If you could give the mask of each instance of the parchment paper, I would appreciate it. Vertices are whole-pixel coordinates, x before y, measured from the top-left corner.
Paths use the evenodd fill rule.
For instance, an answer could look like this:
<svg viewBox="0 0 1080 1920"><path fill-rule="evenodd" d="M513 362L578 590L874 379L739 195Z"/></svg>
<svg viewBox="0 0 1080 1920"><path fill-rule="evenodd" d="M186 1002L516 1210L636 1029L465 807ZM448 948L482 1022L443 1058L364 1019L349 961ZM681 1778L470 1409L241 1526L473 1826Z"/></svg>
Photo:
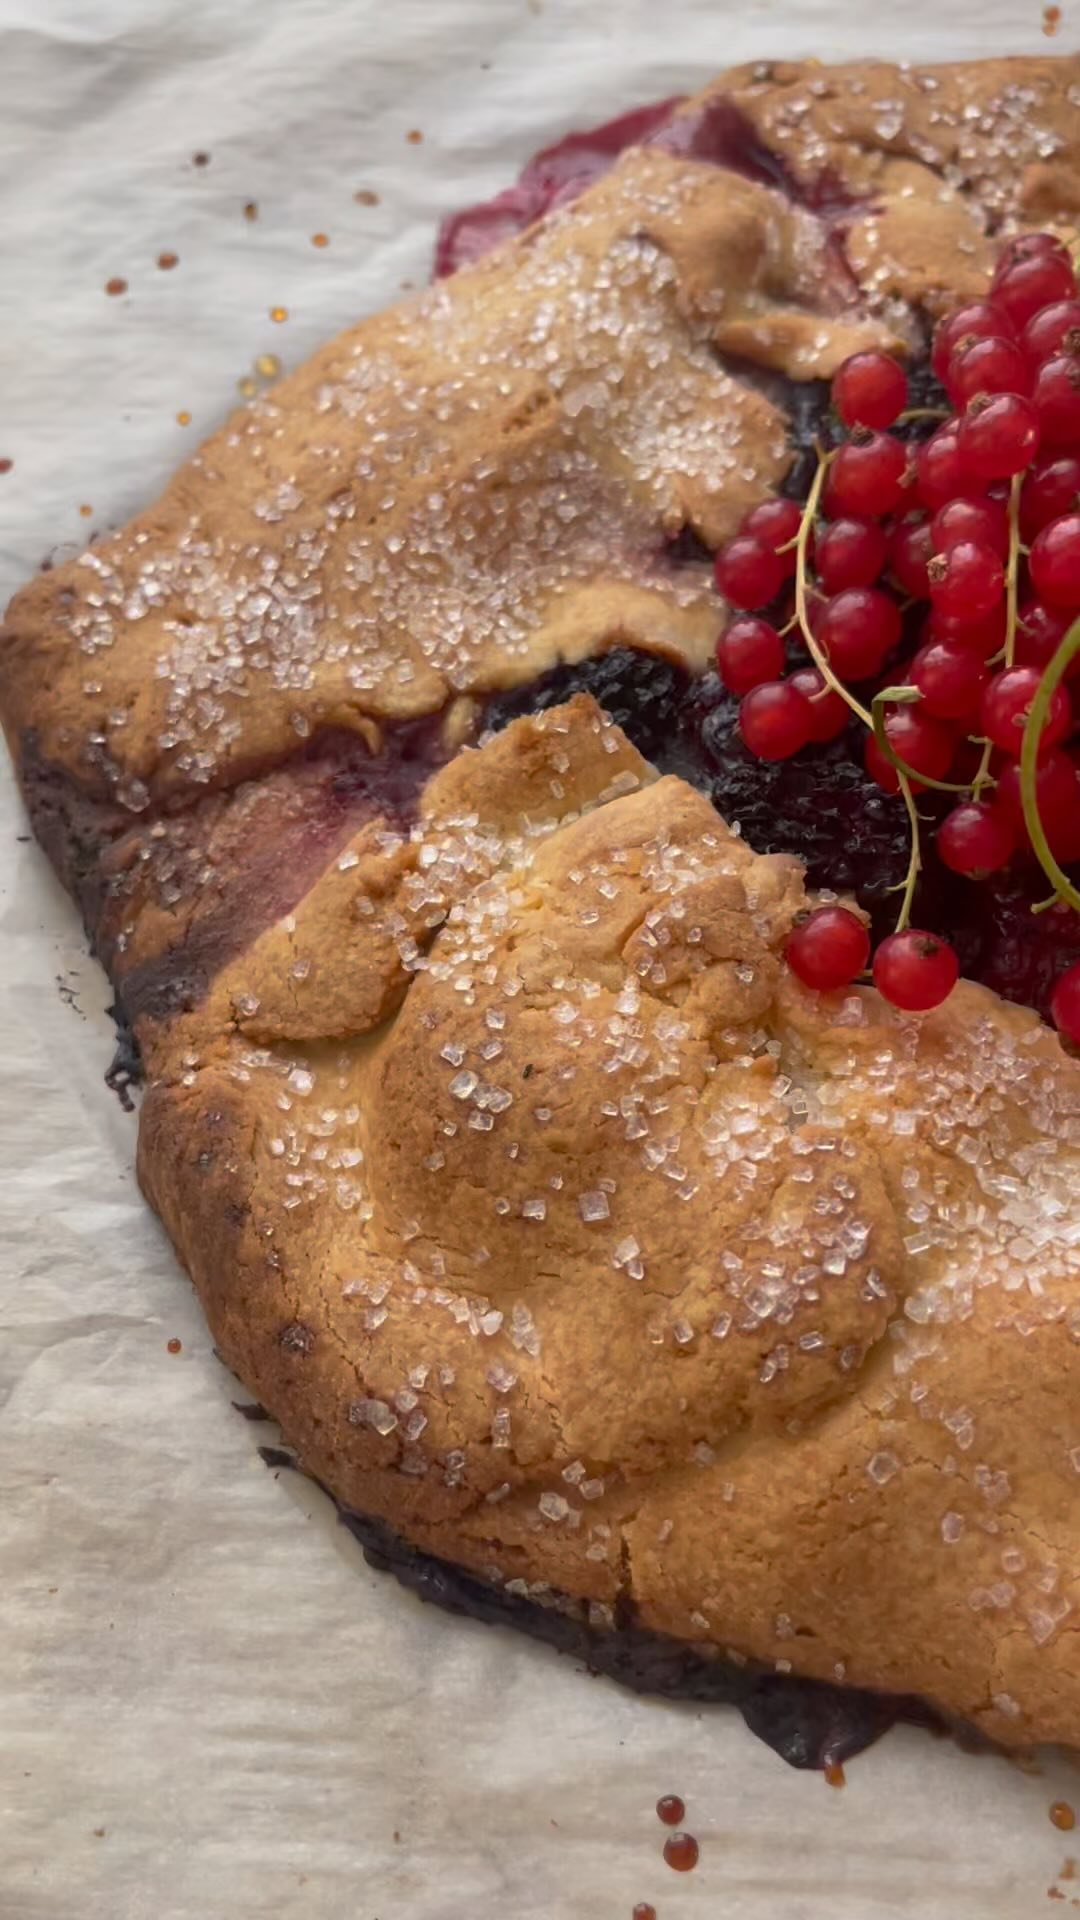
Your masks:
<svg viewBox="0 0 1080 1920"><path fill-rule="evenodd" d="M636 1901L652 1901L662 1920L894 1920L1027 1920L1080 1905L1080 1880L1061 1878L1072 1844L1048 1822L1050 1802L1080 1796L1080 1776L1059 1758L1035 1774L901 1730L850 1766L843 1792L789 1771L730 1715L639 1701L519 1638L439 1616L369 1571L306 1483L267 1471L255 1451L267 1431L242 1421L189 1290L132 1180L134 1125L101 1081L112 1047L105 990L71 910L32 844L8 780L0 820L4 1066L0 1108L0 1915L9 1920L432 1920L628 1917ZM1037 0L911 0L903 7L824 0L395 0L0 0L0 459L0 598L44 559L127 517L229 407L258 353L294 363L334 329L426 275L437 216L507 181L530 151L571 127L694 84L733 59L781 54L944 56L1076 47L1080 0L1068 0L1057 40L1045 41ZM663 1866L656 1796L683 1794L702 1860L688 1877ZM130 285L122 299L102 291L113 275Z"/></svg>

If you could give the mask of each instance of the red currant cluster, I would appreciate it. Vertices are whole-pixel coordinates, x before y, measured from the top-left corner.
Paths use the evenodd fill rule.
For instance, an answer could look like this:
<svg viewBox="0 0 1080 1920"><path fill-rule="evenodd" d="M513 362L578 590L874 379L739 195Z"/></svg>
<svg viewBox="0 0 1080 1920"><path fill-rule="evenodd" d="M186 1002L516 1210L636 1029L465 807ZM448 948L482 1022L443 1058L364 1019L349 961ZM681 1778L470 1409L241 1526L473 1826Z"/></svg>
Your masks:
<svg viewBox="0 0 1080 1920"><path fill-rule="evenodd" d="M1080 292L1070 254L1056 236L1036 232L1007 244L985 298L948 315L935 330L930 365L949 403L932 435L913 447L892 429L936 413L908 407L904 367L883 351L859 352L839 368L831 387L833 407L846 433L832 452L819 452L818 471L806 503L776 498L756 508L716 558L716 585L738 613L717 643L717 665L726 687L740 697L739 728L747 749L760 759L779 760L840 734L854 715L863 723L865 771L881 788L904 798L912 828L911 864L897 931L879 944L873 962L874 983L895 1006L919 1011L941 1003L955 982L959 965L946 941L907 926L921 856L914 794L927 787L957 796L935 835L939 859L959 875L980 876L1034 851L1060 899L1080 911L1080 897L1060 865L1080 858L1080 767L1069 749L1078 719L1066 680L1080 674ZM844 908L822 907L792 934L787 957L800 979L821 990L842 988L866 968L870 946L863 924ZM1080 1044L1080 966L1059 979L1051 1010L1062 1033ZM787 672L788 640L807 657Z"/></svg>

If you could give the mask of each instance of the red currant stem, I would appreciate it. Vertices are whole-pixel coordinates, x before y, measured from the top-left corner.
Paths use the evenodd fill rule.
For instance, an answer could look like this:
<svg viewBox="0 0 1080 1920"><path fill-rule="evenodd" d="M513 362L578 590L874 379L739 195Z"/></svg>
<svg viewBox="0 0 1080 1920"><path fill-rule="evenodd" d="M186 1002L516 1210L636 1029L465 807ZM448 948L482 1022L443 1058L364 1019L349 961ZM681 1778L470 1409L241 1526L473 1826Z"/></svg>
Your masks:
<svg viewBox="0 0 1080 1920"><path fill-rule="evenodd" d="M1039 915L1059 904L1060 896L1055 892L1044 899L1032 905L1030 910L1033 915Z"/></svg>
<svg viewBox="0 0 1080 1920"><path fill-rule="evenodd" d="M1080 617L1070 627L1044 669L1025 724L1020 762L1020 790L1024 819L1033 849L1041 867L1055 889L1056 896L1080 913L1080 893L1059 865L1050 849L1038 810L1036 779L1040 740L1053 696L1073 660L1080 652Z"/></svg>
<svg viewBox="0 0 1080 1920"><path fill-rule="evenodd" d="M909 924L916 887L922 864L919 819L908 778L901 769L897 768L898 781L910 824L910 850L908 867L903 886L901 905L895 928L896 933L904 931Z"/></svg>
<svg viewBox="0 0 1080 1920"><path fill-rule="evenodd" d="M898 417L896 424L904 424L922 419L947 420L950 416L949 410L944 408L930 407L916 407L903 411Z"/></svg>
<svg viewBox="0 0 1080 1920"><path fill-rule="evenodd" d="M793 614L786 624L778 630L780 638L785 638L799 626L798 614Z"/></svg>
<svg viewBox="0 0 1080 1920"><path fill-rule="evenodd" d="M984 787L997 785L989 770L994 750L992 740L984 739L982 745L982 753L979 764L971 783L971 792L973 800L978 800ZM978 737L968 736L974 739Z"/></svg>
<svg viewBox="0 0 1080 1920"><path fill-rule="evenodd" d="M836 676L811 629L807 611L807 564L809 541L831 456L824 454L819 445L816 450L818 465L808 496L801 525L796 541L796 618L806 648L827 686L833 690L868 729L873 725L872 717Z"/></svg>
<svg viewBox="0 0 1080 1920"><path fill-rule="evenodd" d="M1006 602L1006 630L1004 646L1005 667L1011 668L1014 662L1017 622L1017 596L1020 550L1019 515L1023 473L1016 473L1011 480L1008 506L1009 554L1005 578Z"/></svg>
<svg viewBox="0 0 1080 1920"><path fill-rule="evenodd" d="M926 787L939 791L967 794L971 783L956 783L941 781L921 772L896 753L888 739L885 724L884 704L910 705L919 702L922 696L919 689L912 685L897 685L882 689L872 697L872 726L875 739L884 758L893 766L897 773Z"/></svg>

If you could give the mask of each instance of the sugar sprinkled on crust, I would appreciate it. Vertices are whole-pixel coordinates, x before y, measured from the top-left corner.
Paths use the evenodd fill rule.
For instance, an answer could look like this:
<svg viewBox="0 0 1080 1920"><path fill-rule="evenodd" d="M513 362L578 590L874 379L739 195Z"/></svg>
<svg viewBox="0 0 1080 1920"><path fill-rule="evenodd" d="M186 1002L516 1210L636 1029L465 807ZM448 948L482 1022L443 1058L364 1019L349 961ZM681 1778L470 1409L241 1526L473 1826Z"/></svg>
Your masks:
<svg viewBox="0 0 1080 1920"><path fill-rule="evenodd" d="M660 779L588 699L475 740L478 699L618 642L701 664L717 620L703 567L670 565L665 543L686 527L713 545L787 469L786 423L769 377L826 375L858 343L916 341L915 310L980 287L1000 220L1076 221L1078 62L1025 60L950 69L771 67L728 74L684 112L732 102L789 183L772 189L677 154L636 150L584 198L469 271L345 335L209 441L146 515L19 595L5 625L3 714L42 833L80 894L134 1021L153 1078L140 1121L140 1174L201 1290L220 1348L340 1498L513 1593L578 1596L608 1621L616 1602L665 1634L832 1680L923 1694L1007 1742L1080 1738L1080 1698L1070 1640L1080 1586L1076 1499L1080 1459L1080 1068L1036 1019L965 983L929 1018L899 1018L865 989L823 1000L800 989L779 956L805 890L797 862L757 855L681 780Z"/></svg>

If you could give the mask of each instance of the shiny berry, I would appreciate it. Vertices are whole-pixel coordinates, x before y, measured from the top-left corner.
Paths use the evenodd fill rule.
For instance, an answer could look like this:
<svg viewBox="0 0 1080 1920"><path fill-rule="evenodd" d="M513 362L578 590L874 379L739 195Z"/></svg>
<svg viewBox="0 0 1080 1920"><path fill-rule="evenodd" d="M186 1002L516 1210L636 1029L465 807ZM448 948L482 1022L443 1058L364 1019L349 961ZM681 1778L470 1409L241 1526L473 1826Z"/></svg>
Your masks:
<svg viewBox="0 0 1080 1920"><path fill-rule="evenodd" d="M870 949L869 935L864 923L848 910L839 906L826 906L801 916L796 922L786 946L786 957L792 970L804 985L818 991L834 991L849 985L867 965Z"/></svg>
<svg viewBox="0 0 1080 1920"><path fill-rule="evenodd" d="M902 624L899 606L885 591L873 587L848 589L828 601L823 608L817 621L817 638L840 680L860 680L877 672L900 637Z"/></svg>
<svg viewBox="0 0 1080 1920"><path fill-rule="evenodd" d="M1018 664L1044 667L1053 656L1072 623L1075 616L1071 610L1060 608L1051 608L1031 599L1018 610L1015 653ZM1080 653L1074 657L1066 671L1067 680L1080 676Z"/></svg>
<svg viewBox="0 0 1080 1920"><path fill-rule="evenodd" d="M995 676L984 690L980 711L981 726L993 744L1012 756L1020 756L1027 719L1042 678L1040 669L1030 666L1007 668ZM1064 686L1059 685L1052 696L1040 740L1040 751L1045 752L1062 741L1072 728L1072 710L1070 698Z"/></svg>
<svg viewBox="0 0 1080 1920"><path fill-rule="evenodd" d="M797 560L794 544L800 531L803 517L803 508L797 501L778 497L764 502L748 514L739 530L741 534L755 538L782 558L789 576L795 572Z"/></svg>
<svg viewBox="0 0 1080 1920"><path fill-rule="evenodd" d="M1054 520L1041 530L1032 544L1029 559L1030 576L1037 598L1054 607L1080 608L1080 512L1074 512Z"/></svg>
<svg viewBox="0 0 1080 1920"><path fill-rule="evenodd" d="M717 641L716 652L717 667L725 685L730 692L741 696L765 681L777 680L782 676L785 663L784 642L774 626L760 617L749 615L734 619Z"/></svg>
<svg viewBox="0 0 1080 1920"><path fill-rule="evenodd" d="M1036 770L1035 795L1036 809L1052 854L1066 865L1080 858L1080 770L1068 754L1059 749L1053 749L1039 760ZM1009 761L999 771L994 805L1010 821L1020 841L1028 845L1027 828L1023 813L1019 762Z"/></svg>
<svg viewBox="0 0 1080 1920"><path fill-rule="evenodd" d="M812 727L809 703L801 692L787 680L774 680L755 687L742 698L739 710L739 728L747 748L758 759L770 761L787 759L810 741Z"/></svg>
<svg viewBox="0 0 1080 1920"><path fill-rule="evenodd" d="M829 512L856 517L883 515L897 510L905 498L908 458L904 445L890 435L859 428L835 453L829 470L828 485Z"/></svg>
<svg viewBox="0 0 1080 1920"><path fill-rule="evenodd" d="M755 609L766 605L778 595L787 580L789 571L786 561L756 536L740 534L717 553L715 564L716 586L730 603L740 608Z"/></svg>
<svg viewBox="0 0 1080 1920"><path fill-rule="evenodd" d="M1080 457L1059 455L1035 462L1023 479L1020 501L1020 528L1023 539L1029 544L1051 520L1080 509Z"/></svg>
<svg viewBox="0 0 1080 1920"><path fill-rule="evenodd" d="M871 586L884 569L888 545L884 531L876 521L843 518L829 523L818 537L815 552L815 566L820 583L827 594L835 594L849 587Z"/></svg>
<svg viewBox="0 0 1080 1920"><path fill-rule="evenodd" d="M1007 509L1001 502L985 497L981 499L954 499L935 513L931 525L933 552L944 552L963 542L973 542L993 550L1004 560L1008 557L1010 535Z"/></svg>
<svg viewBox="0 0 1080 1920"><path fill-rule="evenodd" d="M935 609L926 625L923 636L925 641L938 640L968 648L977 653L980 659L986 659L1000 650L1006 639L1007 609L1003 599L990 613L975 620L947 617Z"/></svg>
<svg viewBox="0 0 1080 1920"><path fill-rule="evenodd" d="M929 595L928 565L934 551L929 522L925 517L903 519L893 528L889 542L889 560L891 573L902 591L913 599L926 599Z"/></svg>
<svg viewBox="0 0 1080 1920"><path fill-rule="evenodd" d="M919 446L915 461L915 487L920 502L932 512L957 497L977 497L985 492L986 483L972 476L962 462L959 446L959 422L950 420Z"/></svg>
<svg viewBox="0 0 1080 1920"><path fill-rule="evenodd" d="M952 355L961 341L972 342L979 339L1012 336L1013 327L1007 316L985 300L969 304L943 319L935 329L931 359L932 370L939 381L945 384Z"/></svg>
<svg viewBox="0 0 1080 1920"><path fill-rule="evenodd" d="M843 699L829 687L816 667L808 666L796 670L790 677L790 683L808 700L811 716L811 741L822 743L834 739L845 729L851 717L850 710Z"/></svg>
<svg viewBox="0 0 1080 1920"><path fill-rule="evenodd" d="M1017 343L1000 335L971 341L962 339L951 355L946 378L947 391L954 405L959 409L979 393L1029 393L1031 385L1031 368Z"/></svg>
<svg viewBox="0 0 1080 1920"><path fill-rule="evenodd" d="M1080 299L1073 298L1053 303L1037 311L1024 328L1021 340L1023 350L1030 363L1035 366L1062 351L1075 351L1080 348ZM1075 335L1075 341L1070 343L1070 335Z"/></svg>
<svg viewBox="0 0 1080 1920"><path fill-rule="evenodd" d="M1039 418L1041 444L1047 448L1070 448L1080 442L1080 357L1062 353L1047 360L1038 369L1032 396Z"/></svg>
<svg viewBox="0 0 1080 1920"><path fill-rule="evenodd" d="M1077 292L1075 279L1069 259L1056 251L1046 249L1002 262L995 273L991 290L992 304L1006 312L1016 328L1022 328L1038 310L1052 303L1070 298Z"/></svg>
<svg viewBox="0 0 1080 1920"><path fill-rule="evenodd" d="M885 937L875 952L872 969L874 984L885 999L899 1009L907 1011L927 1011L941 1004L953 989L959 974L959 964L954 948L931 932L908 929Z"/></svg>
<svg viewBox="0 0 1080 1920"><path fill-rule="evenodd" d="M948 618L977 619L993 611L1004 594L1004 569L1000 555L990 547L965 539L934 555L928 567L930 594L933 606Z"/></svg>
<svg viewBox="0 0 1080 1920"><path fill-rule="evenodd" d="M913 704L889 708L885 720L885 733L891 750L916 773L932 779L944 779L951 767L955 751L955 738L951 730ZM868 734L864 751L864 762L867 773L884 792L895 793L899 791L898 770L881 750L874 735ZM912 790L918 790L922 783L912 778Z"/></svg>
<svg viewBox="0 0 1080 1920"><path fill-rule="evenodd" d="M967 719L978 713L982 693L988 677L987 667L977 650L947 641L931 641L917 651L908 670L910 680L921 692L923 709L933 718L949 720Z"/></svg>
<svg viewBox="0 0 1080 1920"><path fill-rule="evenodd" d="M972 875L996 871L1007 864L1015 849L1015 835L1007 818L1001 813L982 803L968 802L955 807L944 819L938 829L935 842L939 856L948 869L961 874Z"/></svg>
<svg viewBox="0 0 1080 1920"><path fill-rule="evenodd" d="M958 448L961 461L971 475L986 482L1011 477L1028 466L1038 450L1040 420L1031 401L1019 394L996 394L985 399L979 397L969 403L958 429Z"/></svg>
<svg viewBox="0 0 1080 1920"><path fill-rule="evenodd" d="M832 381L831 397L839 417L848 427L861 426L873 429L884 429L892 425L904 408L907 400L907 378L900 364L885 352L869 350L853 355L842 364Z"/></svg>
<svg viewBox="0 0 1080 1920"><path fill-rule="evenodd" d="M1020 260L1041 254L1053 254L1069 264L1070 256L1068 249L1057 235L1046 231L1028 231L1015 236L1006 242L1001 250L995 270L995 282L1006 269Z"/></svg>
<svg viewBox="0 0 1080 1920"><path fill-rule="evenodd" d="M1074 1044L1080 1045L1080 963L1067 969L1059 978L1052 993L1050 1004L1051 1015L1056 1026L1063 1036Z"/></svg>

